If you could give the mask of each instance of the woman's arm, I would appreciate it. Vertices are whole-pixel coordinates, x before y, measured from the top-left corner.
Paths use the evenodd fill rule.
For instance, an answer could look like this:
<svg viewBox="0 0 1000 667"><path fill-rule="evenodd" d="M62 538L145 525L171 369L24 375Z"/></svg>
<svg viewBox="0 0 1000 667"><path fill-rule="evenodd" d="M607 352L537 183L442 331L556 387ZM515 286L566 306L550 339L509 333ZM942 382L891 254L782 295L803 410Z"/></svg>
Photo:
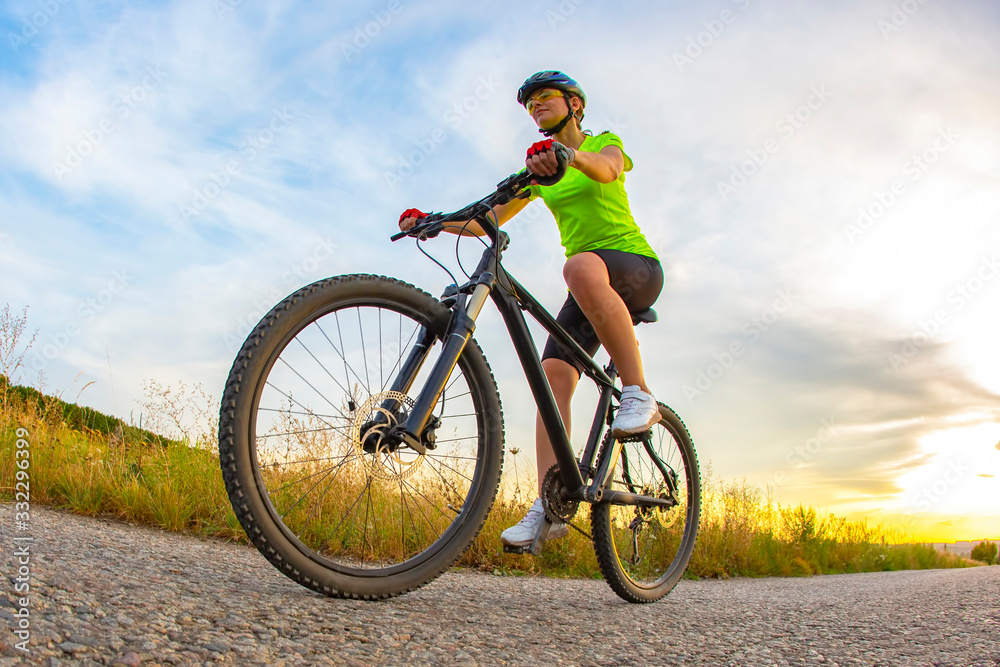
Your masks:
<svg viewBox="0 0 1000 667"><path fill-rule="evenodd" d="M612 145L603 147L599 153L574 151L575 156L569 166L577 169L593 180L602 183L610 183L618 179L624 170L624 155L619 147Z"/></svg>
<svg viewBox="0 0 1000 667"><path fill-rule="evenodd" d="M508 221L525 208L528 203L528 199L515 199L506 204L494 206L493 209L498 225L502 225ZM464 236L484 236L485 232L477 222L473 221L467 224L463 221L445 222L443 231L457 235L461 233L464 226Z"/></svg>

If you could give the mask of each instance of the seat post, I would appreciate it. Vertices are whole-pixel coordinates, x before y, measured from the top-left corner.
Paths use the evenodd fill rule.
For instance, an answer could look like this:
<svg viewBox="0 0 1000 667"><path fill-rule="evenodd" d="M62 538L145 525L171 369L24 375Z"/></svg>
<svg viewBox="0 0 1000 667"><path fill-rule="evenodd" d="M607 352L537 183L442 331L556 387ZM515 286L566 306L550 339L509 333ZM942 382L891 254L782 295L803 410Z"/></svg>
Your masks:
<svg viewBox="0 0 1000 667"><path fill-rule="evenodd" d="M588 438L586 447L580 459L581 465L581 474L589 476L594 461L597 453L597 449L605 426L610 424L609 418L609 410L613 394L613 386L617 379L617 371L612 360L604 369L611 381L612 386L603 386Z"/></svg>

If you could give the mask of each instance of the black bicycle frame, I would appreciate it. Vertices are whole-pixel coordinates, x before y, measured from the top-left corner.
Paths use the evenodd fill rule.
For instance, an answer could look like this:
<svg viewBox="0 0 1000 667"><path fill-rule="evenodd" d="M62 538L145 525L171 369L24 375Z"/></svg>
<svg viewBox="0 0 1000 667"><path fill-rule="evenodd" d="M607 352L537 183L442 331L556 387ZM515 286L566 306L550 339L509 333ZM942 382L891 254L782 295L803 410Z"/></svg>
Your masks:
<svg viewBox="0 0 1000 667"><path fill-rule="evenodd" d="M573 499L600 500L601 491L594 489L588 494L580 468L589 471L613 396L620 396L620 391L613 385L617 374L612 363L606 373L525 288L505 271L500 262L500 257L509 240L507 235L482 216L474 217L493 242L484 251L479 263L466 285L449 287L441 299L452 307L453 316L444 340L444 348L404 423L398 427L398 436L419 453L427 451L422 437L441 393L475 327L475 320L487 290L502 316L510 335L553 449L568 496ZM583 368L583 372L601 386L601 396L586 449L578 464L524 316L521 311L527 311ZM393 385L393 389L404 390L410 386L429 350L426 339L412 349ZM477 311L470 317L467 311L471 307ZM602 468L615 464L606 460Z"/></svg>

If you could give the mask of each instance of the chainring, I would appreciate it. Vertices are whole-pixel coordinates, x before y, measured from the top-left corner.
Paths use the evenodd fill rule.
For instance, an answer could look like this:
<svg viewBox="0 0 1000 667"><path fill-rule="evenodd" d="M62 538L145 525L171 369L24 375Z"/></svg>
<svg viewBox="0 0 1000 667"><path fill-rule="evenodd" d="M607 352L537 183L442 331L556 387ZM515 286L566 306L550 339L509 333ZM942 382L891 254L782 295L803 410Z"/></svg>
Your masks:
<svg viewBox="0 0 1000 667"><path fill-rule="evenodd" d="M542 488L543 504L547 519L553 523L565 523L569 525L579 509L580 501L567 499L564 484L559 472L559 466L554 464L547 472L543 480Z"/></svg>

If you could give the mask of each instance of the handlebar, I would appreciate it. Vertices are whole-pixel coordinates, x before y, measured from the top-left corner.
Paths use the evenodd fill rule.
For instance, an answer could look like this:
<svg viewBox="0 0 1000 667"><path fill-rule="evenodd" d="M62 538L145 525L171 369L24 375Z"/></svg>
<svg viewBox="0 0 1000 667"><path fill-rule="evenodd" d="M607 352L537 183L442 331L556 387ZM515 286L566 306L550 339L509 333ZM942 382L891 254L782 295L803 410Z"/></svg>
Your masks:
<svg viewBox="0 0 1000 667"><path fill-rule="evenodd" d="M425 218L423 222L413 227L407 231L402 231L391 236L390 240L394 242L408 236L411 236L423 239L435 237L443 228L443 226L440 213L431 213Z"/></svg>
<svg viewBox="0 0 1000 667"><path fill-rule="evenodd" d="M484 215L495 206L505 204L520 196L522 191L530 185L533 180L539 184L547 186L557 183L565 174L568 167L569 155L568 148L557 142L552 142L558 165L556 173L550 176L539 176L530 172L526 169L511 175L498 184L495 192L453 213L431 213L419 223L407 231L400 232L391 236L390 240L394 242L408 236L424 239L432 238L442 231L446 222L474 220L481 223L491 240L496 241L496 226Z"/></svg>

